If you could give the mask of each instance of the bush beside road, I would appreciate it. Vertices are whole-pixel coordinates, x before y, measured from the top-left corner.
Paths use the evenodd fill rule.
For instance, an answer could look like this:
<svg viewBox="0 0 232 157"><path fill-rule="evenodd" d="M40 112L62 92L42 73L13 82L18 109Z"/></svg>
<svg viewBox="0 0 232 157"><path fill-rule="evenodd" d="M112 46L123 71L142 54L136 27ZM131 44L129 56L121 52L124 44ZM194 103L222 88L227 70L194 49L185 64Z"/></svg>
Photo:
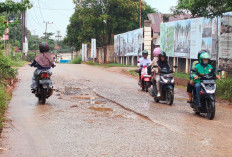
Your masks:
<svg viewBox="0 0 232 157"><path fill-rule="evenodd" d="M17 53L13 56L14 55L5 56L1 51L0 53L0 133L1 131L3 126L4 118L4 114L7 107L7 103L9 102L11 98L11 94L14 84L16 81L17 69L13 67L20 67L24 66L27 62L21 59L22 55L21 53Z"/></svg>

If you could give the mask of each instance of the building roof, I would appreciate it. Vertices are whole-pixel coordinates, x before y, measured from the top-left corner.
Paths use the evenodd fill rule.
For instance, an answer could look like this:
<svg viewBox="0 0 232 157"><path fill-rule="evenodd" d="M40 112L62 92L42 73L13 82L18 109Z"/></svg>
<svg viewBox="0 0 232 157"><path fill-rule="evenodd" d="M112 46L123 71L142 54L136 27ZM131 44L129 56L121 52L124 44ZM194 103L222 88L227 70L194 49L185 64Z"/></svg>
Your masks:
<svg viewBox="0 0 232 157"><path fill-rule="evenodd" d="M170 14L164 14L156 13L152 13L147 15L149 20L151 20L152 23L151 24L152 29L154 33L160 33L160 24L164 22L165 20L162 18L166 17L168 18L166 22L170 22L186 19L190 19L191 17L191 15L190 14L180 15L173 16Z"/></svg>

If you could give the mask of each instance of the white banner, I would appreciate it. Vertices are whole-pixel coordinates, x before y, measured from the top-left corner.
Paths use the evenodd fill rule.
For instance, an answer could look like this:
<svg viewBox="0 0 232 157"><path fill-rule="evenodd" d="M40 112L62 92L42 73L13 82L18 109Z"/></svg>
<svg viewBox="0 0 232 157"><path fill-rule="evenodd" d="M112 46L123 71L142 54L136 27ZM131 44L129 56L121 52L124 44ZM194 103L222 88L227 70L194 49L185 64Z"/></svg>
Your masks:
<svg viewBox="0 0 232 157"><path fill-rule="evenodd" d="M91 39L91 58L97 58L96 51L96 39Z"/></svg>

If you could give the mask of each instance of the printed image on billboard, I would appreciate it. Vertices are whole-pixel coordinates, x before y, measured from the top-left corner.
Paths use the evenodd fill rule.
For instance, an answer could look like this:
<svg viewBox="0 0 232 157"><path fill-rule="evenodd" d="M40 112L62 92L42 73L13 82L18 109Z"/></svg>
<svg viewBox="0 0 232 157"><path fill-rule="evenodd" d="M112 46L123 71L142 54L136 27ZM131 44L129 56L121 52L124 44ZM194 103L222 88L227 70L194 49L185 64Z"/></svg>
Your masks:
<svg viewBox="0 0 232 157"><path fill-rule="evenodd" d="M219 48L219 68L226 71L232 71L232 13L228 13L225 15L221 18L221 26Z"/></svg>
<svg viewBox="0 0 232 157"><path fill-rule="evenodd" d="M190 49L191 33L191 20L182 20L184 21L179 21L175 22L175 39L174 46L175 56L180 57L188 57L190 53Z"/></svg>
<svg viewBox="0 0 232 157"><path fill-rule="evenodd" d="M202 41L202 48L203 50L207 50L210 51L212 47L212 38L203 38Z"/></svg>
<svg viewBox="0 0 232 157"><path fill-rule="evenodd" d="M115 42L114 43L114 47L115 53L119 56L136 56L142 51L143 37L143 28L139 29L125 33L116 35L114 37Z"/></svg>
<svg viewBox="0 0 232 157"><path fill-rule="evenodd" d="M171 23L165 23L161 24L161 47L162 51L166 52L167 56L174 56L174 32L175 34L174 29L174 23L170 22Z"/></svg>
<svg viewBox="0 0 232 157"><path fill-rule="evenodd" d="M203 23L203 31L202 36L203 38L207 38L212 37L212 21L213 20L204 18Z"/></svg>

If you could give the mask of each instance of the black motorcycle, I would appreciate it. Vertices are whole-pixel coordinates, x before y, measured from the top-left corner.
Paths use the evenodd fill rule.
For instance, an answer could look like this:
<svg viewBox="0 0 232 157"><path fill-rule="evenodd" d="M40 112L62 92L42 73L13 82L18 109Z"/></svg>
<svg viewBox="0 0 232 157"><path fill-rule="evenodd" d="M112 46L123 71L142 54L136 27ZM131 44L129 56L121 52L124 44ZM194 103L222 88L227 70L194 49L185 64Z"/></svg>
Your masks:
<svg viewBox="0 0 232 157"><path fill-rule="evenodd" d="M201 81L201 86L200 97L201 107L199 107L197 106L198 102L196 96L196 91L194 88L193 93L193 101L190 105L193 109L195 113L199 115L202 113L206 113L208 118L208 119L212 120L215 116L215 101L216 83L216 77L215 70L212 70L212 72L208 74L202 75L201 75L194 69L190 70L195 73L196 73ZM218 70L218 72L221 72L223 70Z"/></svg>
<svg viewBox="0 0 232 157"><path fill-rule="evenodd" d="M36 82L37 86L35 91L34 92L35 95L38 99L40 103L41 101L41 104L45 104L46 103L46 99L50 97L53 93L53 84L51 78L51 71L47 70L41 70L40 74L36 77ZM35 66L36 68L36 65Z"/></svg>
<svg viewBox="0 0 232 157"><path fill-rule="evenodd" d="M149 91L150 95L154 97L154 101L156 102L163 101L167 101L165 102L169 105L172 105L174 100L174 79L173 70L165 68L159 70L160 80L160 95L159 97L157 96L158 92L156 85L156 81L153 81L153 91ZM154 68L157 68L157 66L154 66ZM175 65L174 68L177 68Z"/></svg>

